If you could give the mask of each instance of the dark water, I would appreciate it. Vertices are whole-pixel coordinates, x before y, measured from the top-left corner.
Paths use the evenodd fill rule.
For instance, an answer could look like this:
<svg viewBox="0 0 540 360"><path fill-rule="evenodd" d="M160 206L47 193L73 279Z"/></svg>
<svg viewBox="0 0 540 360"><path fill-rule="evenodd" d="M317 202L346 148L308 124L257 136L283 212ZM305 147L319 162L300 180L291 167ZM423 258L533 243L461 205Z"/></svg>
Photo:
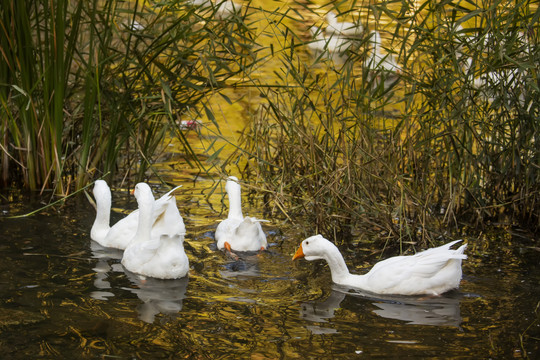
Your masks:
<svg viewBox="0 0 540 360"><path fill-rule="evenodd" d="M11 359L47 358L118 358L122 359L199 358L305 359L310 358L500 358L523 357L538 358L540 354L540 281L539 251L532 246L537 241L528 237L505 235L490 244L482 238L469 238L468 260L464 264L464 279L460 289L440 297L377 297L351 292L332 285L327 267L321 263L290 261L296 246L302 239L298 230L275 223L265 226L271 246L269 251L259 254L247 254L237 261L216 250L213 237L221 206L217 200L213 206L187 193L178 195L178 204L187 226L186 251L190 260L191 270L188 278L168 281L148 279L144 280L125 271L120 263L121 253L101 248L90 240L89 235L95 212L84 196L70 200L64 207L51 209L30 217L9 220L7 216L21 214L41 206L36 198L3 193L0 211L0 358ZM113 201L123 207L134 208L136 203L115 193ZM113 222L122 216L114 215Z"/></svg>

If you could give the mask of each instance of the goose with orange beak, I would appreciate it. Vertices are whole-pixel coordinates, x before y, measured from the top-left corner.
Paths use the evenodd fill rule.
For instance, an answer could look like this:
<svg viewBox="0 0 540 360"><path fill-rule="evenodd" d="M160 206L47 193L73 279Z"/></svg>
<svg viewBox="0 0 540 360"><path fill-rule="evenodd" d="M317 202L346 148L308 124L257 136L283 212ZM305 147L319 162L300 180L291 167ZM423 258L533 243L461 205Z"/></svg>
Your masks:
<svg viewBox="0 0 540 360"><path fill-rule="evenodd" d="M438 295L459 287L462 275L461 262L468 257L464 253L467 243L454 250L450 247L462 240L457 240L438 247L429 249L410 256L396 256L376 263L370 271L364 275L350 274L344 259L339 250L334 244L320 235L316 235L304 240L294 255L293 260L304 258L309 261L318 260L325 260L329 266L333 283L370 292L376 294L411 295L419 295L423 294Z"/></svg>
<svg viewBox="0 0 540 360"><path fill-rule="evenodd" d="M218 249L225 249L230 252L235 251L252 251L265 250L267 247L266 235L263 231L260 223L267 221L249 217L244 217L242 212L241 199L241 188L236 177L232 176L227 179L225 188L229 199L229 210L227 219L219 223L215 233L215 237Z"/></svg>

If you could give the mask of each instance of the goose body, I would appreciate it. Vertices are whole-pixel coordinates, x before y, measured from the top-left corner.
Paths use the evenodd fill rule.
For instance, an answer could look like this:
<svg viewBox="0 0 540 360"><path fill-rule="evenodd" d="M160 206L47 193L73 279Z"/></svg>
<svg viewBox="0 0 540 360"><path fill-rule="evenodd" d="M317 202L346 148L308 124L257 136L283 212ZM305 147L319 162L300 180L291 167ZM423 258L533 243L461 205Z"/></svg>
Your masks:
<svg viewBox="0 0 540 360"><path fill-rule="evenodd" d="M214 15L217 19L221 19L221 20L232 17L234 15L240 13L242 8L242 4L235 2L231 0L217 0L213 2L210 0L191 0L190 3L194 6L199 7L203 10L210 10L214 11Z"/></svg>
<svg viewBox="0 0 540 360"><path fill-rule="evenodd" d="M139 220L139 210L135 210L119 221L110 228L111 194L110 189L106 182L102 180L96 180L93 191L97 209L96 217L91 230L91 239L97 242L102 246L124 250L135 236ZM174 209L168 210L172 204L171 199L175 199L170 194L178 188L178 186L164 195L155 202L154 211L152 215L153 222L159 219L164 212L169 211L174 211ZM175 203L174 208L178 211Z"/></svg>
<svg viewBox="0 0 540 360"><path fill-rule="evenodd" d="M372 31L370 34L371 49L371 53L366 62L367 67L375 71L382 71L390 73L396 73L402 70L400 66L399 66L394 55L392 54L386 54L386 55L381 52L381 37L379 31Z"/></svg>
<svg viewBox="0 0 540 360"><path fill-rule="evenodd" d="M174 279L186 276L189 270L189 261L183 247L185 228L174 198L169 200L169 206L153 227L153 214L155 203L151 188L146 183L138 183L135 188L135 194L139 208L139 222L134 239L125 250L122 259L122 264L127 270L140 275L162 279Z"/></svg>
<svg viewBox="0 0 540 360"><path fill-rule="evenodd" d="M241 188L236 177L230 176L227 181L226 188L229 201L229 211L227 219L223 220L218 226L215 233L215 238L219 249L225 248L229 250L242 251L255 251L267 249L267 243L266 236L262 229L260 222L265 220L260 220L253 217L244 217L242 212L241 203Z"/></svg>
<svg viewBox="0 0 540 360"><path fill-rule="evenodd" d="M346 51L351 47L351 40L338 34L336 35L325 36L320 29L313 25L309 30L313 38L314 39L306 44L310 50L315 56L327 52L329 56L329 58L335 61L342 62L346 61L347 57Z"/></svg>
<svg viewBox="0 0 540 360"><path fill-rule="evenodd" d="M362 25L349 22L339 22L336 15L334 11L329 11L326 16L326 18L328 25L326 29L326 33L330 34L346 36L350 37L354 37L360 35L363 31Z"/></svg>
<svg viewBox="0 0 540 360"><path fill-rule="evenodd" d="M320 235L316 235L304 240L294 255L293 260L303 257L308 261L322 259L329 264L333 283L378 294L409 295L417 295L424 294L437 295L459 287L462 274L461 263L466 257L464 251L468 245L464 244L455 250L449 248L461 240L454 241L439 247L429 249L410 256L397 256L379 262L365 275L350 274L343 257L335 245Z"/></svg>
<svg viewBox="0 0 540 360"><path fill-rule="evenodd" d="M242 6L241 4L234 2L231 0L225 0L223 1L219 0L215 3L218 8L216 12L216 17L220 19L225 19L234 15L238 13L240 13Z"/></svg>

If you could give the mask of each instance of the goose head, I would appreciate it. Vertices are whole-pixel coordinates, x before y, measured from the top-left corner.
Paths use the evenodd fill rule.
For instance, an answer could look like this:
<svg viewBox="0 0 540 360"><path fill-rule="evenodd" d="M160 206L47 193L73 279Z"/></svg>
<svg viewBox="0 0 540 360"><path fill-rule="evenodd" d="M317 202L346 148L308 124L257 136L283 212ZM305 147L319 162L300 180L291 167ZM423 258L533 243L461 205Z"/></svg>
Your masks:
<svg viewBox="0 0 540 360"><path fill-rule="evenodd" d="M325 260L329 266L333 282L337 284L346 284L350 282L352 276L356 278L355 283L362 280L358 280L363 276L359 275L352 275L350 274L344 259L336 245L331 242L320 235L315 235L304 240L294 255L293 260L304 257L307 261L320 260Z"/></svg>
<svg viewBox="0 0 540 360"><path fill-rule="evenodd" d="M337 247L321 235L316 235L303 240L298 249L294 255L293 260L304 258L309 261L326 259L329 252L333 250L337 250Z"/></svg>
<svg viewBox="0 0 540 360"><path fill-rule="evenodd" d="M331 26L336 24L338 23L336 13L333 11L329 11L326 16L327 21Z"/></svg>
<svg viewBox="0 0 540 360"><path fill-rule="evenodd" d="M153 205L155 199L154 199L152 191L149 185L145 183L138 183L135 187L133 191L133 193L136 198L140 209L141 205L145 206L149 206Z"/></svg>
<svg viewBox="0 0 540 360"><path fill-rule="evenodd" d="M96 204L98 207L100 203L107 204L107 203L111 204L111 194L110 189L106 182L103 180L96 180L94 185L93 192L94 196L96 200Z"/></svg>

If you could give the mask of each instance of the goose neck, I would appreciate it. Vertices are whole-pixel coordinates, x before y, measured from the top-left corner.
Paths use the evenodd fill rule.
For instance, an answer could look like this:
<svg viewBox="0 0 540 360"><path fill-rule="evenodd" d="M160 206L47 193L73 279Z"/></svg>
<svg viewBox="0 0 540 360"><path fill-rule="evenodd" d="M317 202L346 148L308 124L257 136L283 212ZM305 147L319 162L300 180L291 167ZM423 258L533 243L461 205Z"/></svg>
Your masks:
<svg viewBox="0 0 540 360"><path fill-rule="evenodd" d="M96 204L96 217L91 231L96 234L91 234L92 238L99 237L98 232L106 232L109 230L110 226L111 196L101 195L95 196Z"/></svg>
<svg viewBox="0 0 540 360"><path fill-rule="evenodd" d="M97 206L96 204L97 209L95 223L97 223L104 226L109 226L110 222L110 212L111 206L110 201L108 204L100 201L97 201Z"/></svg>
<svg viewBox="0 0 540 360"><path fill-rule="evenodd" d="M133 241L134 243L143 242L149 240L151 236L152 223L153 219L152 220L153 204L151 203L139 203L139 219L136 233Z"/></svg>
<svg viewBox="0 0 540 360"><path fill-rule="evenodd" d="M229 213L228 217L231 218L236 218L243 219L243 216L241 204L241 194L240 189L236 188L235 188L228 190L229 204Z"/></svg>
<svg viewBox="0 0 540 360"><path fill-rule="evenodd" d="M333 282L338 283L343 283L344 279L348 278L350 274L344 259L337 247L331 247L325 255L325 259L328 264L330 269Z"/></svg>

